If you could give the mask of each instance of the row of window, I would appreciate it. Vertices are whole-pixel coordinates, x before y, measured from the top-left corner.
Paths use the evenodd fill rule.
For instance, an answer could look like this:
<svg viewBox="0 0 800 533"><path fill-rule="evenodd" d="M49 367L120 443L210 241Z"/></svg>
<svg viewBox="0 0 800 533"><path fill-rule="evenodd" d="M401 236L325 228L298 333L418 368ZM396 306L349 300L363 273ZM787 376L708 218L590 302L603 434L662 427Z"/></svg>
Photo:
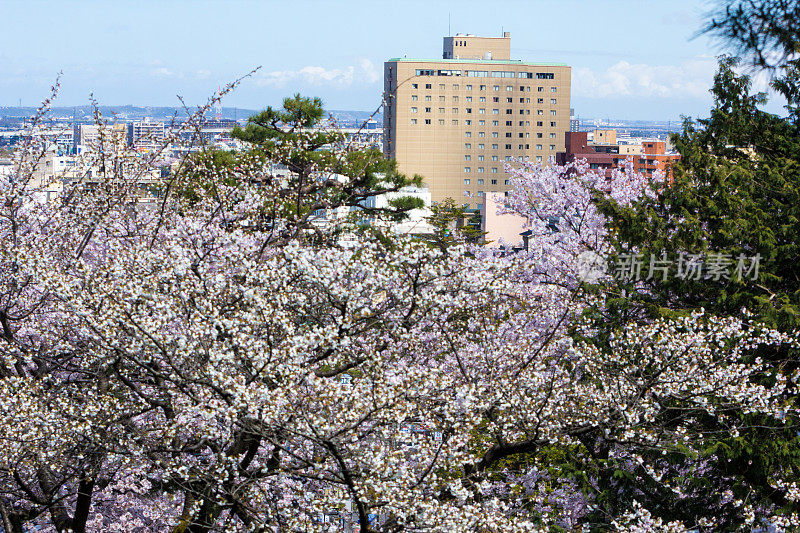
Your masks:
<svg viewBox="0 0 800 533"><path fill-rule="evenodd" d="M467 71L448 69L415 69L415 76L456 76L477 77L510 78L533 79L554 79L554 73L505 71L487 71L465 70Z"/></svg>
<svg viewBox="0 0 800 533"><path fill-rule="evenodd" d="M518 99L520 104L528 104L532 102L530 97L523 98L522 97ZM466 96L464 100L468 103L473 102L473 96ZM505 103L513 104L515 100L511 97L507 97ZM446 102L446 96L438 96L438 102ZM557 99L555 98L550 98L550 105L557 105ZM455 95L451 97L453 102L459 102L459 95ZM424 100L429 102L433 100L431 95L426 95ZM500 97L493 97L492 102L495 103L500 103ZM418 101L418 95L411 95L411 101ZM538 104L544 104L544 98L538 98L536 102ZM486 103L486 97L479 97L479 102Z"/></svg>
<svg viewBox="0 0 800 533"><path fill-rule="evenodd" d="M480 178L476 180L478 185L483 185L484 183L484 178ZM496 179L491 179L490 181L491 185L496 185L498 184L498 180ZM472 180L468 179L464 179L464 185L470 185ZM503 181L505 185L509 185L509 180L507 179Z"/></svg>
<svg viewBox="0 0 800 533"><path fill-rule="evenodd" d="M530 115L532 110L519 109L519 115ZM410 109L410 113L419 113L419 108L413 105ZM473 108L464 108L465 114L473 114ZM477 108L478 114L486 114L486 108ZM432 107L424 107L424 113L432 113ZM459 108L451 108L451 114L459 114ZM513 115L513 109L505 109L505 115ZM544 116L544 110L538 109L535 115ZM500 114L500 109L492 109L492 114L496 115ZM438 113L445 113L446 109L443 107L438 107ZM557 116L557 110L550 110L550 116Z"/></svg>
<svg viewBox="0 0 800 533"><path fill-rule="evenodd" d="M531 126L531 120L520 120L518 125L523 126ZM544 128L544 121L540 120L536 120L536 128ZM464 126L472 126L472 120L468 119L464 121ZM478 120L478 126L486 126L486 121L484 120ZM492 126L500 126L500 121L498 120L492 120ZM513 126L514 122L513 120L506 120L506 126ZM445 121L442 117L438 121L440 126L444 126ZM556 124L555 121L550 120L550 128L555 128ZM450 121L453 126L458 126L458 119ZM478 137L486 137L485 132L478 132ZM418 123L417 119L413 118L411 120L411 124L414 125ZM464 132L466 137L472 137L472 132ZM431 119L427 118L425 120L425 124L431 124ZM492 137L497 137L497 132L492 132ZM506 137L510 137L510 132L506 132ZM551 132L550 136L553 137L555 134ZM541 134L540 132L538 135L541 140Z"/></svg>
<svg viewBox="0 0 800 533"><path fill-rule="evenodd" d="M519 86L519 91L524 92L531 92L531 86ZM515 88L509 84L504 88L508 92L512 92ZM460 90L460 84L452 84L452 90ZM465 90L473 90L473 85L469 84L465 84ZM551 93L557 93L557 87L551 85L550 90ZM495 85L491 88L495 91L500 91L502 86ZM432 84L428 83L424 84L424 89L432 89ZM487 90L487 85L479 85L479 90L483 91ZM419 89L419 83L412 83L412 89ZM442 83L438 85L440 90L445 90L446 84ZM537 92L545 92L543 86L537 86Z"/></svg>
<svg viewBox="0 0 800 533"><path fill-rule="evenodd" d="M530 144L526 143L524 144L518 144L518 150L530 150ZM512 144L508 143L504 145L504 150L512 150ZM491 144L491 149L495 150L499 150L499 144ZM550 151L556 151L556 145L550 143L549 148ZM543 144L536 144L536 150L543 150ZM470 162L471 156L469 155L465 155L465 160ZM478 149L484 149L484 145L480 144ZM467 145L464 149L471 149L471 145ZM492 161L497 160L496 157L498 156L492 156ZM483 156L479 156L479 161L483 161Z"/></svg>

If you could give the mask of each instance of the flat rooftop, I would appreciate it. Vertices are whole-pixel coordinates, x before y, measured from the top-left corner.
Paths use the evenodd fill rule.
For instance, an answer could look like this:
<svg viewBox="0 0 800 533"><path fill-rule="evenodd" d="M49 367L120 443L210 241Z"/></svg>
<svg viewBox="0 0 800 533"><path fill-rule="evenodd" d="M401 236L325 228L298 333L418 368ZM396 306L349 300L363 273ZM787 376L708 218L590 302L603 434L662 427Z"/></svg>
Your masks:
<svg viewBox="0 0 800 533"><path fill-rule="evenodd" d="M386 62L416 62L439 63L464 64L507 65L553 66L569 66L564 63L538 62L524 62L520 60L496 60L474 59L426 59L404 58L391 58Z"/></svg>

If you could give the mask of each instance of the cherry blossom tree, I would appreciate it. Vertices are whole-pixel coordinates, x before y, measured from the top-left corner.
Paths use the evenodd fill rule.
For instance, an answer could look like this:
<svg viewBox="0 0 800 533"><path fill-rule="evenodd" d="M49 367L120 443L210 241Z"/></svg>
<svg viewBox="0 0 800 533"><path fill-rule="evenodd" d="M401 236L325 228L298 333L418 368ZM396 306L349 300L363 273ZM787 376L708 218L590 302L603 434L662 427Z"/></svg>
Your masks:
<svg viewBox="0 0 800 533"><path fill-rule="evenodd" d="M77 180L54 200L44 201L29 150L21 155L17 174L0 185L0 317L4 329L0 346L0 510L5 530L19 532L34 524L46 531L331 531L360 526L362 531L533 531L584 524L607 527L659 521L632 501L614 510L605 505L596 473L615 465L644 492L680 492L683 473L661 458L680 454L696 472L704 465L690 454L698 417L709 417L733 432L732 408L785 420L784 380L757 380L769 369L744 357L759 345L797 345L797 338L735 319L695 314L683 319L629 324L605 344L596 341L583 313L596 300L574 275L574 258L585 250L601 250L606 228L592 205L593 193L629 198L643 190L620 178L603 186L578 164L574 173L536 167L518 171L518 196L511 196L510 207L529 214L536 237L528 253L510 259L455 242L444 246L362 232L347 221L311 229L304 209L282 210L275 199L296 186L306 208L340 201L348 184L329 180L335 163L319 163L299 182L272 174L269 160L254 158L233 168L206 167L207 186L197 186L198 169L159 178L156 201L142 203L139 182L158 160L122 153L100 181ZM775 479L776 489L797 496L791 479ZM720 503L746 509L735 494ZM705 516L687 516L685 526L696 527Z"/></svg>

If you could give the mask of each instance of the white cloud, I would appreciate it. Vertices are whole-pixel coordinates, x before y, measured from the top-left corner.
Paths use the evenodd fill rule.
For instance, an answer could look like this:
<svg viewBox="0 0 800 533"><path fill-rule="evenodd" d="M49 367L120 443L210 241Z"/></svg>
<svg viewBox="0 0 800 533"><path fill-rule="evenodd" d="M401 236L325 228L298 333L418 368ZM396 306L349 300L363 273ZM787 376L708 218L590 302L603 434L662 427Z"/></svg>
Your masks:
<svg viewBox="0 0 800 533"><path fill-rule="evenodd" d="M604 71L595 71L586 67L573 69L573 95L594 98L634 97L679 98L706 98L713 83L713 77L717 67L716 58L708 56L699 56L678 65L661 65L631 64L626 61L620 61Z"/></svg>
<svg viewBox="0 0 800 533"><path fill-rule="evenodd" d="M360 59L357 64L342 68L327 69L319 66L307 66L297 70L272 71L259 76L258 83L261 85L281 87L291 83L302 83L314 85L324 85L338 87L349 87L357 83L373 84L381 80L381 74L372 62L367 59Z"/></svg>
<svg viewBox="0 0 800 533"><path fill-rule="evenodd" d="M206 79L210 77L212 71L204 69L199 69L201 70L197 70L195 74L197 78L202 79Z"/></svg>
<svg viewBox="0 0 800 533"><path fill-rule="evenodd" d="M152 70L151 71L151 75L159 77L168 77L173 76L174 73L172 71L165 67L160 67Z"/></svg>

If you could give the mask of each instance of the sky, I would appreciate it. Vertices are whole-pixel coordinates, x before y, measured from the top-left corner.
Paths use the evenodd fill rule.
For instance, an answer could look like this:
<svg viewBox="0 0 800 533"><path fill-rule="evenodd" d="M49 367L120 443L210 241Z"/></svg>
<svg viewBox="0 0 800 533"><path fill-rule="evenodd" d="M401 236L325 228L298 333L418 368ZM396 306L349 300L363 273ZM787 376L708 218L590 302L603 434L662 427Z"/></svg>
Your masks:
<svg viewBox="0 0 800 533"><path fill-rule="evenodd" d="M0 0L0 106L38 105L61 71L61 89L56 105L83 105L93 96L103 105L180 106L179 95L189 105L203 104L219 88L252 72L223 102L226 107L261 109L295 93L321 97L327 109L373 111L381 101L383 62L394 57L441 58L443 37L449 32L491 36L511 31L511 59L566 63L572 67L572 106L579 117L655 120L679 120L681 116L707 116L712 103L709 91L716 67L716 56L725 51L724 44L697 34L714 2L710 0L483 0L254 1L167 0ZM766 109L780 113L780 102L774 101ZM756 76L757 89L766 87L764 76Z"/></svg>

